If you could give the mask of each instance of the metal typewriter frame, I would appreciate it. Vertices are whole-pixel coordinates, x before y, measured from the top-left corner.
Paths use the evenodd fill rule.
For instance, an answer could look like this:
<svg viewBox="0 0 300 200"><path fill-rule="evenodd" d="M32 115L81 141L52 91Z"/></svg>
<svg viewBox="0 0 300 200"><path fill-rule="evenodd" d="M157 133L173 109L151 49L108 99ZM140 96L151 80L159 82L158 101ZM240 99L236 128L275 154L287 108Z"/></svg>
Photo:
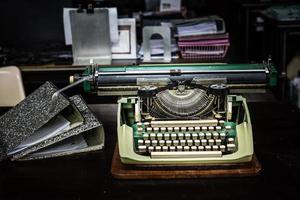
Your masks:
<svg viewBox="0 0 300 200"><path fill-rule="evenodd" d="M122 162L128 164L192 164L207 164L230 163L247 162L251 161L253 153L253 148L252 129L249 111L246 103L246 99L241 96L230 95L226 98L230 102L233 97L238 101L242 102L242 105L245 111L244 122L237 125L236 130L237 128L238 149L236 152L228 155L222 155L222 157L213 157L191 158L174 158L162 159L152 158L149 156L143 156L136 153L134 149L133 132L132 128L127 125L122 123L122 115L121 117L122 104L135 99L134 97L122 98L118 101L118 119L117 123L118 131L118 135L119 151Z"/></svg>

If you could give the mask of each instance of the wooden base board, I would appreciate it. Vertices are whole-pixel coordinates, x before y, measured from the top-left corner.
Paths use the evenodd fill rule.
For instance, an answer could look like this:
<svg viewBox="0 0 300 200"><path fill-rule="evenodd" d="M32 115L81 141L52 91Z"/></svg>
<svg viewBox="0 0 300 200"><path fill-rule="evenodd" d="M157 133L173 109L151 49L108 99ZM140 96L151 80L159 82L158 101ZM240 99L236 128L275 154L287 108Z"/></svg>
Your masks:
<svg viewBox="0 0 300 200"><path fill-rule="evenodd" d="M127 165L121 162L117 143L112 161L111 172L113 177L117 179L129 179L133 180L142 179L185 179L204 178L227 177L237 177L254 176L259 174L261 170L261 166L255 155L251 161L247 163L231 164L205 165L183 166L166 166L162 167L162 165L147 165L147 167L143 166Z"/></svg>

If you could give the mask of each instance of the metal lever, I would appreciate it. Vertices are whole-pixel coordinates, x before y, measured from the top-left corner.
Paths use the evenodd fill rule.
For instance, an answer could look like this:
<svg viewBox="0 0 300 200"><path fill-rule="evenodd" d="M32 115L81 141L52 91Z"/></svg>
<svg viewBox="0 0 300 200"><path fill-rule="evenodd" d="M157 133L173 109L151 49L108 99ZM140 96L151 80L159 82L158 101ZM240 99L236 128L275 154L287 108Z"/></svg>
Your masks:
<svg viewBox="0 0 300 200"><path fill-rule="evenodd" d="M62 88L54 93L52 96L51 101L50 111L53 111L55 107L55 102L57 101L58 97L58 95L62 92L75 86L85 81L87 81L93 79L93 75L89 75L89 76L84 77L81 79L63 88Z"/></svg>

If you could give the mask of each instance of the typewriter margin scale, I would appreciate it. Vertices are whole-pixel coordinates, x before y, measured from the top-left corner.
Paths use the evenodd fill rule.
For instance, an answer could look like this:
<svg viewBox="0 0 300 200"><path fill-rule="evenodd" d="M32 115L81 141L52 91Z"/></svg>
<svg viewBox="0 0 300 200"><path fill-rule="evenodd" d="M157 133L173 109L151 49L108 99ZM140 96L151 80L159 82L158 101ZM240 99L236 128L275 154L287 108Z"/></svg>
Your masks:
<svg viewBox="0 0 300 200"><path fill-rule="evenodd" d="M201 63L185 64L154 64L131 66L102 66L92 65L86 68L82 76L76 75L72 78L72 82L87 77L91 77L83 83L84 90L102 96L119 96L118 105L118 117L117 121L118 141L120 158L123 164L148 165L175 165L237 163L250 162L254 152L253 148L252 129L250 116L245 98L237 93L251 93L264 92L267 85L275 87L277 80L277 72L269 60L260 64L233 64L213 63L205 64ZM174 106L170 100L174 97L178 103ZM189 99L194 99L195 102L183 103ZM173 109L182 104L183 109ZM161 108L160 112L156 113L152 111ZM198 110L195 105L203 104ZM182 116L176 117L178 113Z"/></svg>

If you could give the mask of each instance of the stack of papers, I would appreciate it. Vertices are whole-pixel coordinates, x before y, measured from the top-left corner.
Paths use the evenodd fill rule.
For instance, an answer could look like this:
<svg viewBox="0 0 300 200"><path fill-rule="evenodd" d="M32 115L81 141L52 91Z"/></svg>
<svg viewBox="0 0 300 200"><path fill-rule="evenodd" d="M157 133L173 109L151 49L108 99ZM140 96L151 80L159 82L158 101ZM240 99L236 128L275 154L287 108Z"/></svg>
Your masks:
<svg viewBox="0 0 300 200"><path fill-rule="evenodd" d="M229 44L229 37L227 33L225 33L225 24L222 24L221 30L218 30L218 27L221 27L219 22L224 22L219 18L211 16L206 18L200 19L202 18L191 20L182 24L177 24L178 44L181 54L182 58L187 59L195 59L215 61L225 57Z"/></svg>
<svg viewBox="0 0 300 200"><path fill-rule="evenodd" d="M178 26L177 27L178 35L179 37L192 36L199 35L216 34L217 32L217 27L216 22L212 20L213 21L209 21L190 23L184 25Z"/></svg>
<svg viewBox="0 0 300 200"><path fill-rule="evenodd" d="M70 129L70 122L66 119L63 117L59 115L58 117L52 119L46 124L38 130L37 130L35 134L25 140L12 151L8 153L8 155L12 155L28 148L46 140L60 134L61 133Z"/></svg>

